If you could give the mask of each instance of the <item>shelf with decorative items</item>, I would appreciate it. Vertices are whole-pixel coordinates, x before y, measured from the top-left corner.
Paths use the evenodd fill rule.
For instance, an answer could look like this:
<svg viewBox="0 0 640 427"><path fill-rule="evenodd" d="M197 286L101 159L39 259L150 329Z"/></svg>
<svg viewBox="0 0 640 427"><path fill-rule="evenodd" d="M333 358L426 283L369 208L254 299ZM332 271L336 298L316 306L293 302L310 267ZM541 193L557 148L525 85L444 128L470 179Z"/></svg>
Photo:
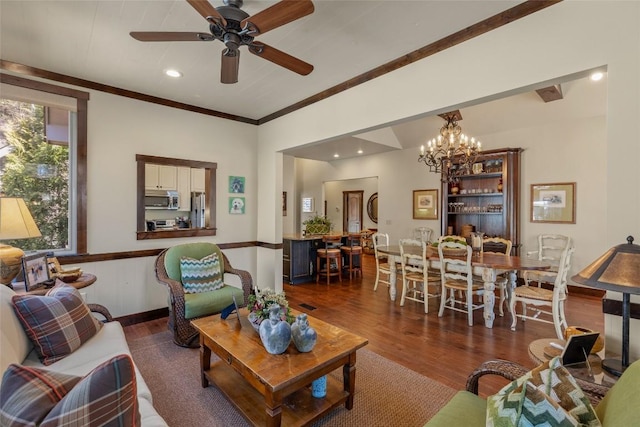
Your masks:
<svg viewBox="0 0 640 427"><path fill-rule="evenodd" d="M505 149L483 151L476 156L471 167L460 165L455 157L442 172L442 205L446 210L442 218L442 234L450 234L461 235L469 239L471 230L482 232L488 237L500 237L511 240L513 244L513 254L518 254L519 242L520 153L521 148L507 148Z"/></svg>

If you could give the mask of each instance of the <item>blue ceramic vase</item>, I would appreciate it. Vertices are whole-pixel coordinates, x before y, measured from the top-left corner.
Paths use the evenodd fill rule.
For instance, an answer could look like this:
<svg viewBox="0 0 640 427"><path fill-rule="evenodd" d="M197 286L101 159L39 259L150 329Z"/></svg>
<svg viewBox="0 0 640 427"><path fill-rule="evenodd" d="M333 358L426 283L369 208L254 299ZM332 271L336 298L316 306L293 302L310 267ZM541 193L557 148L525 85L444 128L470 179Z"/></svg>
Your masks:
<svg viewBox="0 0 640 427"><path fill-rule="evenodd" d="M281 320L280 313L281 307L275 304L269 307L269 318L261 322L259 330L260 337L265 348L270 354L281 354L286 350L291 340L291 326L285 321Z"/></svg>
<svg viewBox="0 0 640 427"><path fill-rule="evenodd" d="M295 322L291 326L291 332L294 343L299 352L310 352L316 344L317 338L317 334L315 330L309 326L307 315L303 313L298 315Z"/></svg>

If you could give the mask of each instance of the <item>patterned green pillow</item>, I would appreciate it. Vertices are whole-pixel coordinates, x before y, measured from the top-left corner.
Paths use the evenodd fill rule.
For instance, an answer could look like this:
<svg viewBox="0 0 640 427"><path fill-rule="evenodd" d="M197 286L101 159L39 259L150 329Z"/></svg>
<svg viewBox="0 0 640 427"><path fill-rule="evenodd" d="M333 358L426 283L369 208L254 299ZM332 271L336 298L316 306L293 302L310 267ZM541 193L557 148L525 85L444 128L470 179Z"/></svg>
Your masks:
<svg viewBox="0 0 640 427"><path fill-rule="evenodd" d="M495 395L491 396L487 399L487 414L486 425L498 427L509 426L530 426L534 425L596 427L601 425L591 404L568 371L559 363L561 358L557 357L543 364L506 386Z"/></svg>
<svg viewBox="0 0 640 427"><path fill-rule="evenodd" d="M223 278L223 274L221 270L221 264L217 253L215 252L199 260L188 257L181 257L180 262L181 274L181 278L185 293L199 293L211 291L219 289L224 286Z"/></svg>

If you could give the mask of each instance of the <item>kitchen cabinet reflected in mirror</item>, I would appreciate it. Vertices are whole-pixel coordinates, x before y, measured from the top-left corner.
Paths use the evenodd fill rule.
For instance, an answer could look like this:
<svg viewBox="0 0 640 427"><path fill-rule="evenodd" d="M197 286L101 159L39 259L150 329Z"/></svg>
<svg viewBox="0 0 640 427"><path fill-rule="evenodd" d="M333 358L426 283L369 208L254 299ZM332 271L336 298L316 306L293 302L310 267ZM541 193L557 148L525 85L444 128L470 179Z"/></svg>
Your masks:
<svg viewBox="0 0 640 427"><path fill-rule="evenodd" d="M136 155L138 177L137 190L138 194L137 213L137 240L150 239L215 235L215 196L217 163L215 163L141 155Z"/></svg>

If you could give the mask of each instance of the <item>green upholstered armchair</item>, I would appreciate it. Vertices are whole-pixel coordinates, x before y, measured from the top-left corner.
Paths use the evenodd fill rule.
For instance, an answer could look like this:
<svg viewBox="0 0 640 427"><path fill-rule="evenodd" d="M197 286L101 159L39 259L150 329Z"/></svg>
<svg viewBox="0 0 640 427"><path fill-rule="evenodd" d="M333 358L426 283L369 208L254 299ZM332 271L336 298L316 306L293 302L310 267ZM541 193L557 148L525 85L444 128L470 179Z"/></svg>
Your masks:
<svg viewBox="0 0 640 427"><path fill-rule="evenodd" d="M204 242L183 244L171 247L161 252L156 261L155 268L157 280L168 287L169 293L169 329L173 331L174 341L177 345L185 347L198 347L198 332L191 326L190 321L194 319L219 313L225 308L232 304L234 295L239 308L246 306L252 287L252 278L248 271L235 269L231 266L227 258L215 244ZM181 280L180 257L187 257L199 260L215 252L219 253L218 257L221 263L221 269L225 275L230 274L239 276L242 288L226 284L220 289L198 293L185 293Z"/></svg>
<svg viewBox="0 0 640 427"><path fill-rule="evenodd" d="M484 363L467 378L467 391L459 391L424 427L451 426L480 427L485 426L487 409L486 400L478 396L478 384L481 377L488 374L499 375L511 381L516 379L527 373L529 369L515 363L501 360L497 360ZM638 407L640 407L640 360L630 365L614 385L609 387L581 380L576 378L577 383L593 405L596 413L603 427L612 427L638 425Z"/></svg>

